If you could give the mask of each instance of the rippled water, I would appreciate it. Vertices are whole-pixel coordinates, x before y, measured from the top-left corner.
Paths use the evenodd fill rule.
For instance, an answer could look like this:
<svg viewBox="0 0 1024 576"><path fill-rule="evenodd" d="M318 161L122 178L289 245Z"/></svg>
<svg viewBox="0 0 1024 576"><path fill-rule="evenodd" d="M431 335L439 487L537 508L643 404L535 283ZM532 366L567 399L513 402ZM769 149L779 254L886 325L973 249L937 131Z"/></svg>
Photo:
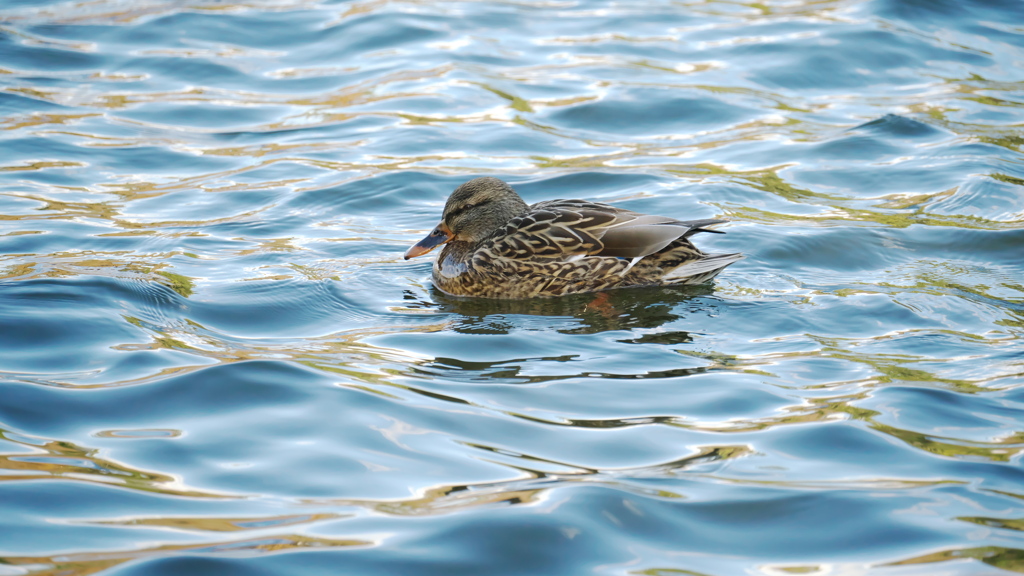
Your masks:
<svg viewBox="0 0 1024 576"><path fill-rule="evenodd" d="M1020 0L934 0L367 2L103 0L52 3L7 0L0 16L0 575L354 574L921 575L1024 572L1024 25ZM457 301L430 288L430 258L402 261L402 253L437 222L445 197L459 183L485 173L509 180L529 202L576 196L683 219L726 217L728 234L698 238L706 250L748 254L710 285L692 288L620 290L602 304L587 296L525 302Z"/></svg>

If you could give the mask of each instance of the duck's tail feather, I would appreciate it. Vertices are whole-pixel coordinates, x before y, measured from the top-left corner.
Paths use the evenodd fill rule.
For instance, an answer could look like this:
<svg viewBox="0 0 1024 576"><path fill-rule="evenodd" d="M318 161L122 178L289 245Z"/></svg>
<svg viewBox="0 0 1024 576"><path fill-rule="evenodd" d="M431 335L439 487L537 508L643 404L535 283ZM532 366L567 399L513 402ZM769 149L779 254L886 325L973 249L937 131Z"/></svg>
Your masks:
<svg viewBox="0 0 1024 576"><path fill-rule="evenodd" d="M683 223L690 228L683 236L684 239L694 234L702 232L722 234L726 232L707 228L705 227L728 222L728 220L718 219L705 219L701 220L684 221Z"/></svg>
<svg viewBox="0 0 1024 576"><path fill-rule="evenodd" d="M700 259L687 262L671 270L662 278L666 284L699 284L712 279L726 267L746 257L742 254L734 253L732 254L709 254Z"/></svg>

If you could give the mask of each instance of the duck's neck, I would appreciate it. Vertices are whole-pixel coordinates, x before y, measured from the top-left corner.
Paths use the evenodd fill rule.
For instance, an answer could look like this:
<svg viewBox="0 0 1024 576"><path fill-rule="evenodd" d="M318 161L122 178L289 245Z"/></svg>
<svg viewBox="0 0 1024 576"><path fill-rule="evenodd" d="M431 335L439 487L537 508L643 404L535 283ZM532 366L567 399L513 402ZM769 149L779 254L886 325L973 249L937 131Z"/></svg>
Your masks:
<svg viewBox="0 0 1024 576"><path fill-rule="evenodd" d="M458 240L454 240L445 245L438 259L440 261L445 261L463 263L468 262L476 248L474 243Z"/></svg>
<svg viewBox="0 0 1024 576"><path fill-rule="evenodd" d="M454 277L460 275L468 269L468 264L475 250L475 244L468 242L455 240L446 244L435 262L435 273L447 277Z"/></svg>

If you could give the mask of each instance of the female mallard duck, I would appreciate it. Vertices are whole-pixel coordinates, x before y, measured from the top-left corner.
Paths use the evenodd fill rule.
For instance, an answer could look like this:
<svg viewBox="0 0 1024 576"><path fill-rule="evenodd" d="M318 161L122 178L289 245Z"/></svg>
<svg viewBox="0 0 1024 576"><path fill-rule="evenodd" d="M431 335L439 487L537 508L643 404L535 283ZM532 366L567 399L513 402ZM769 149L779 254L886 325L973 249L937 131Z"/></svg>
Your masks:
<svg viewBox="0 0 1024 576"><path fill-rule="evenodd" d="M460 185L445 204L442 221L430 234L406 252L405 259L421 256L441 245L446 245L433 265L433 281L439 289L451 295L509 299L551 297L624 287L698 284L711 279L729 265L743 258L741 254L704 254L687 239L697 232L717 232L704 227L726 221L713 219L685 221L633 212L608 205L580 200L551 200L528 206L508 184L494 177L480 177Z"/></svg>

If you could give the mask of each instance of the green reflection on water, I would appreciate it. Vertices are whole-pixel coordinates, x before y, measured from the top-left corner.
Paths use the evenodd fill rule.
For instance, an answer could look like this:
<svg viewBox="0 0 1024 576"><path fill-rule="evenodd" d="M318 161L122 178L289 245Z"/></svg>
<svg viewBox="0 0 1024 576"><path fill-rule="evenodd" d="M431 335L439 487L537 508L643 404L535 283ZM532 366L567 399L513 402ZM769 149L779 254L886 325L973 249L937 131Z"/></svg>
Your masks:
<svg viewBox="0 0 1024 576"><path fill-rule="evenodd" d="M974 559L989 565L1013 572L1024 573L1024 549L995 546L986 546L973 548L949 549L883 565L890 566L911 565Z"/></svg>
<svg viewBox="0 0 1024 576"><path fill-rule="evenodd" d="M105 484L113 484L136 490L201 498L225 498L229 496L188 489L172 476L137 469L100 457L98 449L86 447L67 441L32 438L0 428L0 439L26 448L27 452L0 454L0 469L15 472L8 474L0 475L0 482L49 479L71 480Z"/></svg>
<svg viewBox="0 0 1024 576"><path fill-rule="evenodd" d="M169 280L168 286L177 293L186 298L192 295L194 288L194 281L190 278L183 275L165 271L158 271L155 273Z"/></svg>
<svg viewBox="0 0 1024 576"><path fill-rule="evenodd" d="M170 516L146 518L138 518L94 521L89 523L100 525L135 526L144 526L161 527L199 532L232 532L257 530L304 524L327 520L342 518L343 515L331 513L318 513L314 514L297 514L261 517L234 517L230 518L212 517L182 517Z"/></svg>
<svg viewBox="0 0 1024 576"><path fill-rule="evenodd" d="M991 527L1020 531L1024 531L1024 518L1012 519L1006 519L986 517L958 517L957 520L978 524Z"/></svg>
<svg viewBox="0 0 1024 576"><path fill-rule="evenodd" d="M0 564L24 568L29 576L86 576L98 573L131 561L163 558L176 554L263 554L311 549L349 548L372 545L373 541L352 539L334 539L292 534L277 534L267 537L194 544L152 546L138 550L109 551L93 553L76 553L51 556L0 556Z"/></svg>
<svg viewBox="0 0 1024 576"><path fill-rule="evenodd" d="M674 576L678 575L685 576L711 576L706 573L693 571L685 569L669 568L651 568L638 571L630 571L629 574L634 574L642 576Z"/></svg>

